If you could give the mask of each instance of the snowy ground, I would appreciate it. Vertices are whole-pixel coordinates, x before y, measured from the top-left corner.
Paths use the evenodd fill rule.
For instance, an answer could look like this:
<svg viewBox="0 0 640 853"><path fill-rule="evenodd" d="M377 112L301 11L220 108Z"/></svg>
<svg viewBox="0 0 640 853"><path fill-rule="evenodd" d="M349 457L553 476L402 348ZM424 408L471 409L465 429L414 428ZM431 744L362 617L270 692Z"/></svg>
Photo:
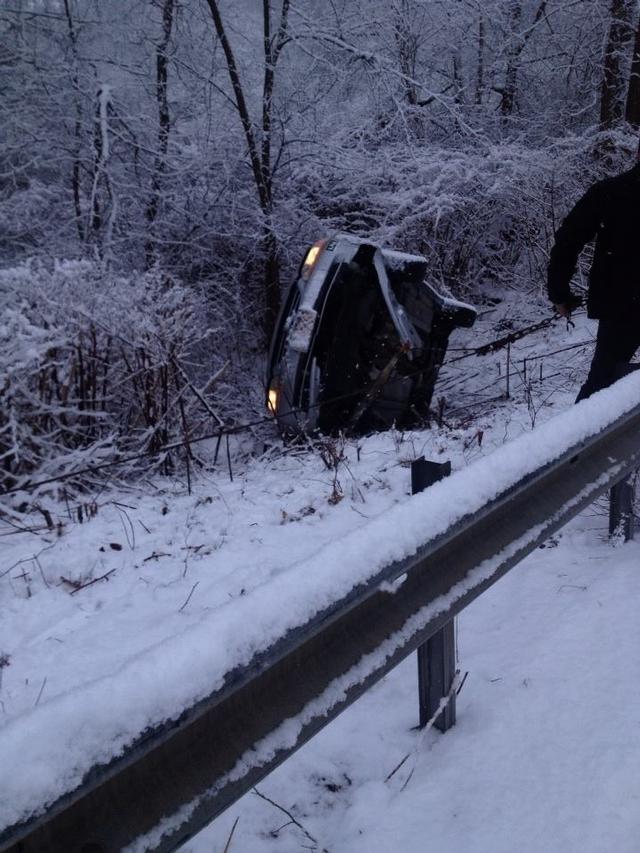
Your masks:
<svg viewBox="0 0 640 853"><path fill-rule="evenodd" d="M523 339L506 351L463 359L465 349L527 324L515 305L488 312L474 331L455 340L436 395L446 397L443 425L418 434L393 433L304 452L271 452L251 460L233 459L233 482L224 468L200 476L190 496L184 484L154 480L142 492L104 493L85 506L82 525L65 507L51 506L60 534L2 532L0 575L0 748L9 756L22 742L41 760L13 773L8 796L0 797L1 825L64 789L74 772L68 749L80 756L101 731L114 731L97 756L106 760L150 721L185 702L184 686L161 677L170 663L188 678L231 653L251 655L240 637L205 650L191 642L210 621L267 594L273 583L322 548L410 498L408 463L419 455L452 461L458 469L570 406L588 347L573 345L593 338L594 328L584 321L572 332L559 325ZM407 662L265 782L259 790L291 812L317 843L294 824L272 834L290 818L254 794L246 797L184 850L224 850L235 816L240 818L229 849L243 851L322 849L348 851L457 851L634 849L633 747L635 646L634 607L636 544L615 549L603 540L607 519L592 510L574 522L556 546L537 552L460 618L460 666L470 674L459 699L459 725L445 738L431 734L418 750L415 774L403 791L400 772L386 785L383 778L414 744L415 689L413 663ZM75 719L73 744L52 736L53 722ZM345 455L332 469L325 463L337 450ZM54 772L65 752L67 779ZM204 685L193 683L194 697Z"/></svg>
<svg viewBox="0 0 640 853"><path fill-rule="evenodd" d="M640 619L640 543L614 548L605 540L606 518L604 507L583 513L546 549L537 551L466 610L458 619L459 666L468 676L458 700L458 723L446 736L432 731L421 743L413 727L417 721L417 685L415 656L410 658L257 787L272 803L250 793L182 849L184 853L222 853L236 817L239 821L229 849L246 853L289 853L311 849L343 853L541 853L597 853L637 851L640 828L640 743L636 735L640 717ZM403 790L409 772L403 768L388 782L383 781L404 755L415 750L413 775ZM295 825L272 802L286 809L304 828Z"/></svg>

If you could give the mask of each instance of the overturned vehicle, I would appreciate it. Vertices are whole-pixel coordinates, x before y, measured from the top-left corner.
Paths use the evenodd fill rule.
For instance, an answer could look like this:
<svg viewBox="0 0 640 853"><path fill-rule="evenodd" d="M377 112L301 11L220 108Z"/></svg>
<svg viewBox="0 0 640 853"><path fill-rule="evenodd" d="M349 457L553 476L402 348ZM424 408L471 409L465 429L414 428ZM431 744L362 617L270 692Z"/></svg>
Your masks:
<svg viewBox="0 0 640 853"><path fill-rule="evenodd" d="M312 431L365 433L392 427L408 428L428 421L430 405L439 369L445 356L449 335L455 327L471 327L477 318L474 307L440 295L425 280L428 264L424 257L388 250L354 236L338 235L331 239L319 241L308 250L296 280L286 296L271 343L267 379L267 404L285 435Z"/></svg>

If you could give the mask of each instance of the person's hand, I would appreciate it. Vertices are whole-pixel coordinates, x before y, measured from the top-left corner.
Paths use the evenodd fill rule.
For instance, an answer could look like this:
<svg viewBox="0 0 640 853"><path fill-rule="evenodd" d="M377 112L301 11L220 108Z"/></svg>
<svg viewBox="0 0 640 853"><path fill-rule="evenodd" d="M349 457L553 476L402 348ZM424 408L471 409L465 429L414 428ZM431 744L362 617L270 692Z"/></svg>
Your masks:
<svg viewBox="0 0 640 853"><path fill-rule="evenodd" d="M571 318L572 308L573 306L567 303L554 303L554 308L558 315L566 320L567 331L571 328L575 328L575 324Z"/></svg>
<svg viewBox="0 0 640 853"><path fill-rule="evenodd" d="M554 309L558 315L565 318L570 319L571 315L571 309L568 304L564 303L558 303L554 305Z"/></svg>

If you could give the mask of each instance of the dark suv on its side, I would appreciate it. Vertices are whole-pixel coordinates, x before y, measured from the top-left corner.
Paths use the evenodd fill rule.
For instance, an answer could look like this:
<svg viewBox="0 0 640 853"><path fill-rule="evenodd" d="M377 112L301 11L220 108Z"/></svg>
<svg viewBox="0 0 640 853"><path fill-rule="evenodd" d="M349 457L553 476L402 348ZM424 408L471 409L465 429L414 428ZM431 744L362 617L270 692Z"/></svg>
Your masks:
<svg viewBox="0 0 640 853"><path fill-rule="evenodd" d="M390 428L415 426L426 421L435 385L451 331L458 326L471 327L477 316L472 306L440 295L425 280L428 271L425 257L388 250L362 239L342 234L318 242L309 249L283 305L271 343L267 377L267 404L284 433L347 431L361 433Z"/></svg>

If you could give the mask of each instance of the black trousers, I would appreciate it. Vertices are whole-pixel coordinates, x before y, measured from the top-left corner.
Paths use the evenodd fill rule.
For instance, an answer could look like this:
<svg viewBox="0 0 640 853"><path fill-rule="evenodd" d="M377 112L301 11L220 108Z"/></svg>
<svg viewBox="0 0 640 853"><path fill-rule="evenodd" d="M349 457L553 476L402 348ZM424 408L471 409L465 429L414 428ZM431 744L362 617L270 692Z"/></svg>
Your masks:
<svg viewBox="0 0 640 853"><path fill-rule="evenodd" d="M632 370L628 364L640 345L640 319L635 318L629 319L603 319L599 321L595 351L588 376L579 393L576 402L583 400L598 391L609 386Z"/></svg>

